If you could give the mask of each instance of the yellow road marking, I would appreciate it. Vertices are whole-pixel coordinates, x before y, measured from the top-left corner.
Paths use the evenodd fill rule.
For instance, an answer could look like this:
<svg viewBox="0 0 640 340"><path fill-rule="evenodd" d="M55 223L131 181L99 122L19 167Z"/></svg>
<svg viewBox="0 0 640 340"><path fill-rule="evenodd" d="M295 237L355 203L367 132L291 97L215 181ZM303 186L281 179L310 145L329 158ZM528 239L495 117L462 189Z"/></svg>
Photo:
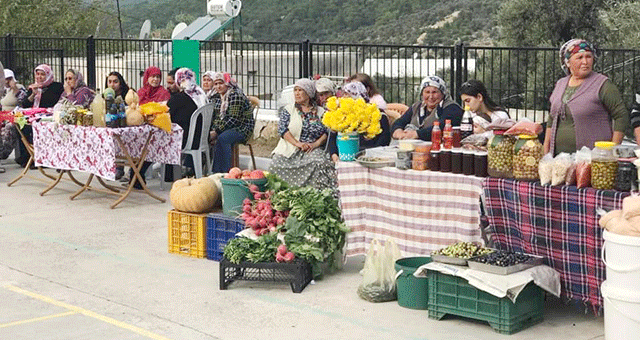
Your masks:
<svg viewBox="0 0 640 340"><path fill-rule="evenodd" d="M5 288L14 292L28 296L54 305L68 309L73 312L82 314L102 321L113 325L120 328L129 330L140 335L156 340L170 340L170 339L143 329L94 312L72 305L35 293L10 285L6 285Z"/></svg>
<svg viewBox="0 0 640 340"><path fill-rule="evenodd" d="M2 324L0 324L0 328L2 328L19 325L32 322L36 322L51 319L53 318L66 316L76 314L78 313L74 311L70 311L68 312L67 312L56 314L41 317L23 320L8 323Z"/></svg>

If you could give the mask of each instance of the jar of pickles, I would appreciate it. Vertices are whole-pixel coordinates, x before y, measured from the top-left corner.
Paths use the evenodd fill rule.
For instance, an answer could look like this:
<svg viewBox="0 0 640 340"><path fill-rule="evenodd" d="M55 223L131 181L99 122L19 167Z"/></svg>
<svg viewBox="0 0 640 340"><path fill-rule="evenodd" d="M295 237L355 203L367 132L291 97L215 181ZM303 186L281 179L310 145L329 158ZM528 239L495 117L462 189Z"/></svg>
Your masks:
<svg viewBox="0 0 640 340"><path fill-rule="evenodd" d="M543 145L539 141L535 135L520 134L514 145L513 152L513 175L515 179L521 180L534 181L539 179L539 162L543 155L544 151Z"/></svg>
<svg viewBox="0 0 640 340"><path fill-rule="evenodd" d="M615 143L607 141L600 141L595 143L595 146L591 154L591 184L593 188L598 189L606 190L614 188L615 180L618 168L618 163L616 158L613 153L613 147Z"/></svg>
<svg viewBox="0 0 640 340"><path fill-rule="evenodd" d="M493 135L487 144L488 160L488 166L487 171L489 176L501 178L509 178L513 177L513 171L512 167L513 161L513 148L515 144L515 139L511 136L504 134L504 130L494 130Z"/></svg>

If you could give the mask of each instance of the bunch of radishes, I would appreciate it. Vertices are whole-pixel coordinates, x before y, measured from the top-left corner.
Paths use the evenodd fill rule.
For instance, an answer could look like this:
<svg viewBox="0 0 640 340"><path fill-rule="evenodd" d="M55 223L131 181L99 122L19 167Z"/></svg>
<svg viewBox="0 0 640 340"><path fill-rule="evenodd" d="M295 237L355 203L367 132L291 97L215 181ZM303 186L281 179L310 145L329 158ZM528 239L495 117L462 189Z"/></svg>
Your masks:
<svg viewBox="0 0 640 340"><path fill-rule="evenodd" d="M285 244L280 244L282 245L279 245L276 252L275 257L276 262L280 262L278 263L284 262L288 263L293 261L295 258L295 254L292 252L288 251L288 250Z"/></svg>
<svg viewBox="0 0 640 340"><path fill-rule="evenodd" d="M248 198L243 199L243 212L240 216L245 222L246 227L250 228L259 236L265 235L271 232L277 232L277 226L284 224L288 215L288 211L277 211L273 209L270 199L272 195L271 191L264 192L260 192L258 186L252 183L249 187L249 189L254 198L255 202Z"/></svg>

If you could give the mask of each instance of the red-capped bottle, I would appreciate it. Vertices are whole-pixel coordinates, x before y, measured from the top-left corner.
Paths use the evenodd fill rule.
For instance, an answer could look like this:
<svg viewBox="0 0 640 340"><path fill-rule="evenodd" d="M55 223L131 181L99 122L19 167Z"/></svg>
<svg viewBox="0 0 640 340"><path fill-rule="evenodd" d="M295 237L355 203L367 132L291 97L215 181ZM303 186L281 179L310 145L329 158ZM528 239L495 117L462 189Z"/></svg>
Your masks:
<svg viewBox="0 0 640 340"><path fill-rule="evenodd" d="M451 149L453 146L453 130L451 122L451 120L447 119L446 121L445 119L445 124L442 134L443 132L443 138L442 136L443 142L443 148L446 149Z"/></svg>
<svg viewBox="0 0 640 340"><path fill-rule="evenodd" d="M435 151L440 150L441 143L442 139L442 132L439 126L439 120L438 122L437 120L433 122L433 127L431 133L431 137L432 145L431 150Z"/></svg>

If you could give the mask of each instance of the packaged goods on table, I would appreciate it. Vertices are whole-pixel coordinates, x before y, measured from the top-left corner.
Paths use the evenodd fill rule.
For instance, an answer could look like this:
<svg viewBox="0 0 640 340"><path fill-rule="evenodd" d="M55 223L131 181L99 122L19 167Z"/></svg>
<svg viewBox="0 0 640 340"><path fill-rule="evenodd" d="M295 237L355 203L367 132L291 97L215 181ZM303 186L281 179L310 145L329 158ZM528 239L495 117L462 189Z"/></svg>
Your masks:
<svg viewBox="0 0 640 340"><path fill-rule="evenodd" d="M574 160L572 155L565 153L559 153L554 159L552 164L552 168L551 185L554 186L561 185L565 185L568 172L573 165L574 164Z"/></svg>
<svg viewBox="0 0 640 340"><path fill-rule="evenodd" d="M433 261L458 265L467 265L467 260L475 256L487 254L493 251L492 249L482 247L471 242L456 242L458 243L437 250L432 252L431 255Z"/></svg>
<svg viewBox="0 0 640 340"><path fill-rule="evenodd" d="M440 151L436 150L431 150L430 154L429 163L429 169L432 171L440 171Z"/></svg>
<svg viewBox="0 0 640 340"><path fill-rule="evenodd" d="M613 189L618 166L617 160L613 154L613 150L612 149L615 144L613 142L603 141L595 142L595 146L592 151L591 170L591 183L593 188L605 190L606 189Z"/></svg>
<svg viewBox="0 0 640 340"><path fill-rule="evenodd" d="M439 162L440 167L439 167L441 172L451 172L452 158L452 154L451 149L442 149L440 153L440 157Z"/></svg>
<svg viewBox="0 0 640 340"><path fill-rule="evenodd" d="M479 151L474 153L474 175L477 177L487 177L488 173L488 152L484 151Z"/></svg>
<svg viewBox="0 0 640 340"><path fill-rule="evenodd" d="M512 137L504 134L504 130L494 130L493 133L494 134L487 144L488 158L488 175L492 177L505 178L513 178L513 170L512 166L513 162L513 148L516 140Z"/></svg>
<svg viewBox="0 0 640 340"><path fill-rule="evenodd" d="M451 171L452 173L461 174L463 173L463 161L462 157L463 153L461 148L453 148L451 152Z"/></svg>
<svg viewBox="0 0 640 340"><path fill-rule="evenodd" d="M428 164L429 160L429 153L425 152L415 152L415 150L412 154L412 169L415 170L426 170L429 168Z"/></svg>
<svg viewBox="0 0 640 340"><path fill-rule="evenodd" d="M615 189L619 191L630 191L637 188L637 178L636 176L637 172L635 166L632 162L635 159L628 158L624 159L618 159L618 170L616 176L615 185Z"/></svg>
<svg viewBox="0 0 640 340"><path fill-rule="evenodd" d="M462 155L462 173L465 175L473 175L475 171L474 166L474 153L472 150L466 149L463 148Z"/></svg>
<svg viewBox="0 0 640 340"><path fill-rule="evenodd" d="M576 161L576 186L579 188L589 187L591 184L591 150L584 145L581 149L576 152L575 163Z"/></svg>
<svg viewBox="0 0 640 340"><path fill-rule="evenodd" d="M535 180L539 179L538 165L540 160L543 156L544 153L542 144L538 141L537 136L529 135L520 135L514 146L513 157L513 172L514 178L521 180Z"/></svg>
<svg viewBox="0 0 640 340"><path fill-rule="evenodd" d="M412 167L412 161L411 156L412 152L407 150L399 150L397 153L396 164L396 168L403 170L411 169Z"/></svg>

